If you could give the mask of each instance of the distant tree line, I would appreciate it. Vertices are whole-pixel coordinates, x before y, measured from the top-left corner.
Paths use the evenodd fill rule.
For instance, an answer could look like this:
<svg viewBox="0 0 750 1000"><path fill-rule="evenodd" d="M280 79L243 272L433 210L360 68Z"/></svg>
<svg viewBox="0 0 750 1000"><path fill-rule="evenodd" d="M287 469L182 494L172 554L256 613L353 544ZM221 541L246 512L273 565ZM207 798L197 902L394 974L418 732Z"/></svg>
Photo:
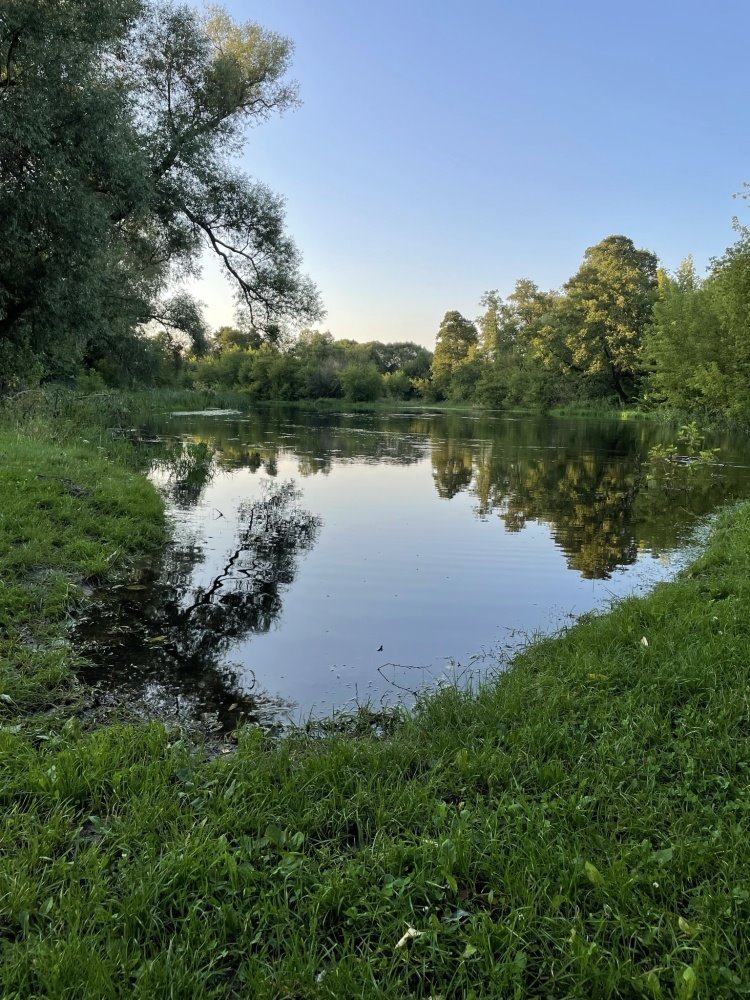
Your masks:
<svg viewBox="0 0 750 1000"><path fill-rule="evenodd" d="M586 251L579 270L558 290L544 291L528 279L520 280L504 300L494 289L485 293L475 320L448 311L439 327L434 354L412 342L362 344L300 329L323 319L318 292L301 270L300 255L285 229L282 201L263 185L238 171L233 161L248 128L296 104L296 88L287 81L291 42L253 23L237 24L217 6L201 11L169 0L6 0L0 6L0 212L4 239L0 262L0 393L52 380L77 381L82 387L174 384L241 389L258 399L421 399L540 410L571 403L655 407L742 420L750 416L750 234L739 228L737 242L699 278L689 259L672 276L659 267L656 256L622 235L610 236ZM198 306L183 287L207 251L215 256L229 281L237 304L237 326L211 335Z"/></svg>
<svg viewBox="0 0 750 1000"><path fill-rule="evenodd" d="M587 250L579 270L557 291L542 291L530 280L520 280L504 301L496 291L488 291L481 300L482 314L473 322L456 312L447 312L439 329L430 377L420 388L426 399L471 402L498 408L527 407L543 411L554 406L581 403L668 409L716 418L747 419L750 415L750 234L740 227L738 241L713 263L706 278L699 278L689 257L672 276L659 266L656 256L623 236L610 236Z"/></svg>
<svg viewBox="0 0 750 1000"><path fill-rule="evenodd" d="M210 334L204 326L200 346L167 330L128 337L118 345L112 330L69 369L82 387L153 385L238 390L257 400L341 399L351 402L391 400L463 403L498 409L526 408L541 412L568 405L658 409L740 421L750 418L750 236L741 229L738 239L701 279L688 257L673 275L660 268L656 256L623 236L610 236L586 251L580 268L559 290L544 291L528 279L519 280L505 300L494 289L481 296L479 317L471 321L456 311L447 311L438 330L434 353L412 341L362 343L307 328L295 336L272 334L248 321Z"/></svg>
<svg viewBox="0 0 750 1000"><path fill-rule="evenodd" d="M229 388L245 391L253 398L262 400L343 399L352 402L375 401L382 398L406 400L422 396L422 386L429 381L433 352L413 342L382 343L378 342L359 343L352 340L334 340L331 333L305 330L288 345L266 344L255 334L224 327L216 333L213 349L202 358L193 358L184 365L183 383L196 388Z"/></svg>

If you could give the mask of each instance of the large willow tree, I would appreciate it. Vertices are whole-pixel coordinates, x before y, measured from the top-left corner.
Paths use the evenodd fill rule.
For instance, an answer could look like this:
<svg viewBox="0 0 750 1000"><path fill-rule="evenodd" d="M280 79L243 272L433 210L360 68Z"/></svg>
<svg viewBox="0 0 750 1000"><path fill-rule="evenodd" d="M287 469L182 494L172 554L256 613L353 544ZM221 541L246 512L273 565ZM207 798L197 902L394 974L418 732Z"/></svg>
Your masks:
<svg viewBox="0 0 750 1000"><path fill-rule="evenodd" d="M198 309L179 290L180 280L195 273L205 247L215 254L230 280L247 323L272 338L286 319L313 320L321 312L315 287L300 273L300 253L285 231L282 201L266 187L237 171L233 163L247 128L296 103L296 88L286 80L291 50L290 42L254 24L237 25L218 7L200 15L192 8L142 0L6 0L0 7L0 212L4 247L0 256L0 386L17 374L56 375L71 369L95 343L126 338L152 320L188 333L200 350L203 329Z"/></svg>

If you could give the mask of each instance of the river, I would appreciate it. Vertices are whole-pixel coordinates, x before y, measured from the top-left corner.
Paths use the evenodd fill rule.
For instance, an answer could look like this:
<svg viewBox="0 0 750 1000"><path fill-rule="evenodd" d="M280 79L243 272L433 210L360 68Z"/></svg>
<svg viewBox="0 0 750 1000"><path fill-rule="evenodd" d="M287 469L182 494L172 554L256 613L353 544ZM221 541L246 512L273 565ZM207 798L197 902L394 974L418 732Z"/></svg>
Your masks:
<svg viewBox="0 0 750 1000"><path fill-rule="evenodd" d="M81 675L107 698L125 700L146 714L207 721L219 729L250 720L269 728L357 708L412 703L419 692L443 683L473 684L502 668L513 650L534 635L562 628L584 613L604 608L612 599L641 591L674 573L698 527L719 504L748 495L750 484L746 450L718 439L720 464L690 470L690 482L665 489L648 479L648 453L653 444L674 440L676 430L646 422L418 412L332 413L296 408L270 408L247 414L223 412L169 415L134 433L148 456L150 475L165 495L174 539L157 565L139 567L119 585L97 593L78 634L90 663Z"/></svg>

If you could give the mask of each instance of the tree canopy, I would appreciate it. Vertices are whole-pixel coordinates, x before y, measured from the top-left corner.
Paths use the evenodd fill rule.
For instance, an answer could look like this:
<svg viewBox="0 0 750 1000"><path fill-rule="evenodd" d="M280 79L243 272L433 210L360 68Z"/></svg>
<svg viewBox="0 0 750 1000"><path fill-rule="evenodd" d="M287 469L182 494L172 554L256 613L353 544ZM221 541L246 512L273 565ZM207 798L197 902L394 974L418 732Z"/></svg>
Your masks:
<svg viewBox="0 0 750 1000"><path fill-rule="evenodd" d="M629 237L612 235L586 250L581 267L559 290L544 291L529 279L520 279L504 300L495 289L485 292L480 301L481 313L475 326L454 311L446 314L438 334L430 382L424 392L432 397L477 402L494 407L524 406L547 411L553 405L601 400L626 404L641 399L650 364L643 350L657 297L657 257L648 250L638 249Z"/></svg>
<svg viewBox="0 0 750 1000"><path fill-rule="evenodd" d="M646 340L646 352L650 369L649 382L653 403L681 411L745 419L750 411L750 338L748 334L748 316L750 312L750 234L740 229L740 239L715 262L708 277L702 280L696 274L691 259L685 260L674 276L660 273L658 298L653 311L653 321Z"/></svg>
<svg viewBox="0 0 750 1000"><path fill-rule="evenodd" d="M300 254L284 227L283 201L264 185L238 172L232 161L247 128L296 104L296 87L286 80L292 48L289 41L252 23L236 24L218 7L202 16L192 8L155 0L69 0L65 4L33 0L7 0L0 11L0 215L4 221L5 251L0 260L0 379L35 366L41 374L59 374L93 349L101 336L127 336L153 321L168 330L181 329L202 348L201 324L183 294L171 296L182 280L196 273L203 250L213 251L233 285L240 313L247 323L272 338L287 319L317 319L322 312L316 289L300 271Z"/></svg>
<svg viewBox="0 0 750 1000"><path fill-rule="evenodd" d="M642 350L644 333L651 319L651 312L656 295L657 257L649 251L636 249L632 240L624 236L610 236L586 250L583 263L576 274L563 286L564 295L558 301L549 321L536 336L536 350L545 364L598 381L622 403L632 399L643 370Z"/></svg>

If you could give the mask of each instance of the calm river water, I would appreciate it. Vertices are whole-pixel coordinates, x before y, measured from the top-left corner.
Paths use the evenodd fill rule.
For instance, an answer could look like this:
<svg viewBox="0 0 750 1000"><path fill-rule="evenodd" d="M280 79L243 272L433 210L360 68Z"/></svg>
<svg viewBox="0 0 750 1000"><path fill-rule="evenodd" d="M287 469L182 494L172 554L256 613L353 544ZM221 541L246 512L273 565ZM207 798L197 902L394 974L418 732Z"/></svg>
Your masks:
<svg viewBox="0 0 750 1000"><path fill-rule="evenodd" d="M409 701L417 690L447 681L467 683L497 669L504 656L533 633L558 629L576 616L672 575L701 518L721 503L750 494L747 456L720 440L722 467L699 471L692 492L666 495L647 481L645 464L650 445L675 438L675 431L643 423L504 416L410 413L378 415L271 409L249 414L176 414L140 435L153 456L151 475L166 495L175 540L158 565L143 568L131 581L98 597L81 634L93 664L83 676L148 711L183 718L214 718L226 728L246 718L268 726L355 707Z"/></svg>

